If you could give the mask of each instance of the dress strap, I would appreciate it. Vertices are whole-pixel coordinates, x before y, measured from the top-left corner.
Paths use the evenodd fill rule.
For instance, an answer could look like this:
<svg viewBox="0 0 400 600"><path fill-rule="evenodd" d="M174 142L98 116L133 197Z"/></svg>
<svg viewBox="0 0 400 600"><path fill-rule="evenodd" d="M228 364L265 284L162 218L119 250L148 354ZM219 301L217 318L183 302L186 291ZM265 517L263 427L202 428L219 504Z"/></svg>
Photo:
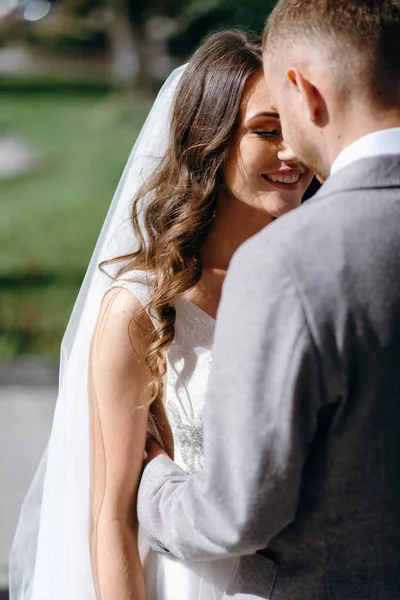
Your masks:
<svg viewBox="0 0 400 600"><path fill-rule="evenodd" d="M151 298L154 280L154 275L148 272L139 270L131 270L116 278L111 285L110 288L123 288L129 291L140 301L142 305L146 307ZM146 311L153 324L156 329L159 330L159 323L154 315L152 315L150 311Z"/></svg>
<svg viewBox="0 0 400 600"><path fill-rule="evenodd" d="M121 287L130 291L134 295L135 295L142 304L147 304L151 297L153 281L154 281L154 275L144 271L136 270L131 270L123 274L114 280L110 287L112 288Z"/></svg>

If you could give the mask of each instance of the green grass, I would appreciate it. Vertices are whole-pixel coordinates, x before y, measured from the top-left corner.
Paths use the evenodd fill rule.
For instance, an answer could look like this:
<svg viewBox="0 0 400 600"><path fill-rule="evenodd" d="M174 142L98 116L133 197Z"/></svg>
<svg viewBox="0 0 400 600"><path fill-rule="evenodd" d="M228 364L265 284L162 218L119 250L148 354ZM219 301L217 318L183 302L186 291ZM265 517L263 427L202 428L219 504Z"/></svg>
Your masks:
<svg viewBox="0 0 400 600"><path fill-rule="evenodd" d="M151 100L139 96L133 99L108 95L12 94L2 93L0 97L0 129L17 132L43 154L43 162L39 172L25 177L0 183L0 359L6 359L22 353L57 354L62 334L108 207L130 150L147 113Z"/></svg>

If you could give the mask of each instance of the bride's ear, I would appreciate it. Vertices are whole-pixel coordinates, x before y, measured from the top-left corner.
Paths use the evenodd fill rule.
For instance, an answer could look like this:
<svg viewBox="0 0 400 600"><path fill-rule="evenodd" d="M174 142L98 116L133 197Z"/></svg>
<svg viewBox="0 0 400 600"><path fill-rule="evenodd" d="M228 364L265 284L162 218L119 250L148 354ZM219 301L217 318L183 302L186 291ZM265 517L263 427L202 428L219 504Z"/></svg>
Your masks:
<svg viewBox="0 0 400 600"><path fill-rule="evenodd" d="M296 68L290 68L287 73L287 77L291 85L295 87L299 95L299 100L303 108L305 118L316 125L320 126L322 125L321 120L325 120L323 116L325 112L325 103L319 90L311 81L309 78Z"/></svg>

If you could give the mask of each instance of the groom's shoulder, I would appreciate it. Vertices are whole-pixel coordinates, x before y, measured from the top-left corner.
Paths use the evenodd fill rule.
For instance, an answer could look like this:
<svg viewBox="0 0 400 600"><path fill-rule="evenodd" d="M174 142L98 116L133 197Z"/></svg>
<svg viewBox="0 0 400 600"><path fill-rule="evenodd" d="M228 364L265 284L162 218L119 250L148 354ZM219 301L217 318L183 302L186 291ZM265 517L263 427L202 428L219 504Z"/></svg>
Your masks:
<svg viewBox="0 0 400 600"><path fill-rule="evenodd" d="M231 277L233 272L240 281L244 272L249 279L258 279L259 283L263 282L269 285L269 279L283 281L293 270L294 263L300 263L309 261L309 257L322 254L315 248L323 244L322 224L326 213L317 203L312 205L305 204L277 219L240 246L234 257L230 267Z"/></svg>
<svg viewBox="0 0 400 600"><path fill-rule="evenodd" d="M280 217L242 245L237 253L234 261L242 268L251 264L254 270L260 272L267 267L270 272L274 271L282 278L288 271L308 271L313 264L330 264L334 263L338 248L338 240L343 240L343 231L351 230L354 224L358 227L356 215L350 213L348 209L349 194L330 196L316 196L298 208Z"/></svg>

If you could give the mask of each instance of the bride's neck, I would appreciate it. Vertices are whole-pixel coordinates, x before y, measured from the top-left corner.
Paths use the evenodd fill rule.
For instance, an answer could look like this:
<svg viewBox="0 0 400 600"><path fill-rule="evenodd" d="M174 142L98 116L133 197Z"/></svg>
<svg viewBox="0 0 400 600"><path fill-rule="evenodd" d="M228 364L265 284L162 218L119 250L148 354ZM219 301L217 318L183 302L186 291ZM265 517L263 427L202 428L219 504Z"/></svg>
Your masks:
<svg viewBox="0 0 400 600"><path fill-rule="evenodd" d="M267 213L264 213L227 194L223 189L218 196L216 213L212 223L209 235L202 253L202 262L204 268L226 271L233 255L242 243L260 231L272 221L273 217Z"/></svg>

